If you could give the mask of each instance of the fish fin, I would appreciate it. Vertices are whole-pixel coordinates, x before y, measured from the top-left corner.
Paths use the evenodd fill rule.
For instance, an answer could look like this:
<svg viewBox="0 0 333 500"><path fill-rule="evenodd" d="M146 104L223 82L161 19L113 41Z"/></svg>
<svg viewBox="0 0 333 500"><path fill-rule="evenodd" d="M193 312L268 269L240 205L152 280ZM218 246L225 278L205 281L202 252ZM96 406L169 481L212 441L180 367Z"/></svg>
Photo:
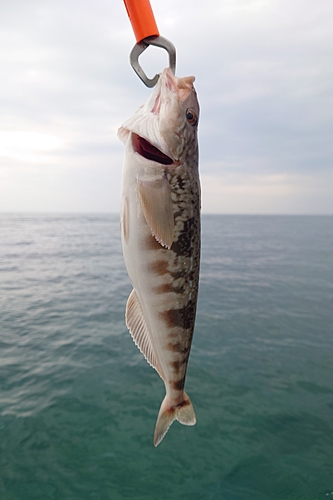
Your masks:
<svg viewBox="0 0 333 500"><path fill-rule="evenodd" d="M149 335L149 331L144 318L141 305L138 298L136 291L133 289L127 301L125 317L127 326L132 337L135 343L147 361L158 373L162 379L161 370L157 361Z"/></svg>
<svg viewBox="0 0 333 500"><path fill-rule="evenodd" d="M123 142L125 144L129 135L130 131L127 129L123 127L120 127L118 130L117 135L121 142Z"/></svg>
<svg viewBox="0 0 333 500"><path fill-rule="evenodd" d="M147 223L151 230L152 234L159 243L164 247L171 248L174 238L174 219L170 185L167 179L164 177L160 179L150 181L138 180L138 190L144 215Z"/></svg>
<svg viewBox="0 0 333 500"><path fill-rule="evenodd" d="M121 212L121 229L124 240L127 244L128 241L129 235L129 205L127 197L124 197L122 201Z"/></svg>
<svg viewBox="0 0 333 500"><path fill-rule="evenodd" d="M171 405L169 397L166 395L161 405L156 424L154 436L154 447L158 446L163 439L174 420L178 420L181 424L190 426L196 424L196 418L194 410L191 401L187 394L183 391L183 402L175 407Z"/></svg>

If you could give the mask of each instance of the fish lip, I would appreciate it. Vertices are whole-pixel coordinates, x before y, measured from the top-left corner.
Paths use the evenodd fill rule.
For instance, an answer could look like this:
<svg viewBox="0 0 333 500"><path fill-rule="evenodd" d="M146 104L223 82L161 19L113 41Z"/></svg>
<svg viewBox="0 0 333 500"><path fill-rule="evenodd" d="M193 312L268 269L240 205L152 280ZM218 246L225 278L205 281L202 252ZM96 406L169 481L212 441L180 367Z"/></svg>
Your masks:
<svg viewBox="0 0 333 500"><path fill-rule="evenodd" d="M191 76L180 78L176 77L172 72L170 68L165 69L165 85L171 92L175 93L180 101L184 101L189 95L191 92L195 91L193 84L195 80L195 76Z"/></svg>
<svg viewBox="0 0 333 500"><path fill-rule="evenodd" d="M148 140L141 136L133 132L132 133L132 144L134 151L143 157L151 161L154 161L161 164L166 165L171 165L175 163L173 159L168 156L155 146L148 141Z"/></svg>

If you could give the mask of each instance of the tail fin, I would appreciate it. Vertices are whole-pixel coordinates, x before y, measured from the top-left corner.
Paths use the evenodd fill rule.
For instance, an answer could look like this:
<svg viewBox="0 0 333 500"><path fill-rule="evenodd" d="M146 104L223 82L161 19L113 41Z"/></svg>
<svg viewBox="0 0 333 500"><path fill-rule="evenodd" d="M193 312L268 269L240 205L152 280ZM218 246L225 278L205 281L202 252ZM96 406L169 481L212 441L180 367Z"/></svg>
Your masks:
<svg viewBox="0 0 333 500"><path fill-rule="evenodd" d="M196 421L194 410L192 404L188 396L184 391L183 396L183 402L175 407L171 406L168 396L166 395L161 405L156 424L154 436L154 447L158 446L163 439L174 420L177 420L184 425L195 425Z"/></svg>

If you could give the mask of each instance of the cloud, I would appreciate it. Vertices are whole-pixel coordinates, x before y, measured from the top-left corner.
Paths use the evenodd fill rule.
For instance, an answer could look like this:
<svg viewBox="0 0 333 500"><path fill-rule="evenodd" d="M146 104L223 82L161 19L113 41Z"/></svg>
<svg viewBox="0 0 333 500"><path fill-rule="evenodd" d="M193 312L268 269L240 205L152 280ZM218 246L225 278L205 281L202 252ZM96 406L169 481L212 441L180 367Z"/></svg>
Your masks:
<svg viewBox="0 0 333 500"><path fill-rule="evenodd" d="M18 160L24 163L44 163L48 151L53 152L63 147L63 142L60 138L51 135L34 132L24 131L20 131L0 132L0 155L4 157L11 158Z"/></svg>
<svg viewBox="0 0 333 500"><path fill-rule="evenodd" d="M202 204L203 212L208 213L244 214L242 213L257 214L333 214L332 184L333 180L333 172L325 174L324 178L319 178L314 175L270 174L247 174L231 173L217 176L204 174L201 176L202 190Z"/></svg>
<svg viewBox="0 0 333 500"><path fill-rule="evenodd" d="M173 41L177 48L177 75L194 74L201 106L200 133L200 151L205 211L240 212L275 212L284 203L285 210L311 212L333 213L332 150L333 73L332 69L333 33L331 27L333 8L332 0L282 0L278 2L262 0L208 0L204 4L197 0L160 2L151 0L161 34ZM118 211L123 148L116 136L116 130L151 93L141 84L128 63L129 53L135 41L122 1L58 0L13 0L0 5L0 73L0 210L75 211ZM151 77L167 63L166 52L150 47L142 57L142 63ZM236 193L242 193L241 201L235 202Z"/></svg>

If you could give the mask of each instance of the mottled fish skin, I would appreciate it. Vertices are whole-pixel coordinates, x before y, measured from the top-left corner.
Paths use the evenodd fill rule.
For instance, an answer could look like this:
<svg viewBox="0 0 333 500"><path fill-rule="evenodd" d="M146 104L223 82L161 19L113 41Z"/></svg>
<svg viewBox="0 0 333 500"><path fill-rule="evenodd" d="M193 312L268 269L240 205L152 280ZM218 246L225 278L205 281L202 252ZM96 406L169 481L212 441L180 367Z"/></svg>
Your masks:
<svg viewBox="0 0 333 500"><path fill-rule="evenodd" d="M149 100L119 129L119 137L126 144L122 188L121 231L123 250L127 270L133 285L133 290L128 301L126 311L126 323L135 342L148 361L157 371L165 383L166 396L161 406L155 430L154 445L158 445L175 419L186 425L194 425L196 421L192 404L184 390L186 372L194 328L198 291L200 256L200 186L198 172L197 124L199 113L199 107L193 85L194 77L178 78L173 75L170 69L166 69L161 75L157 86Z"/></svg>

